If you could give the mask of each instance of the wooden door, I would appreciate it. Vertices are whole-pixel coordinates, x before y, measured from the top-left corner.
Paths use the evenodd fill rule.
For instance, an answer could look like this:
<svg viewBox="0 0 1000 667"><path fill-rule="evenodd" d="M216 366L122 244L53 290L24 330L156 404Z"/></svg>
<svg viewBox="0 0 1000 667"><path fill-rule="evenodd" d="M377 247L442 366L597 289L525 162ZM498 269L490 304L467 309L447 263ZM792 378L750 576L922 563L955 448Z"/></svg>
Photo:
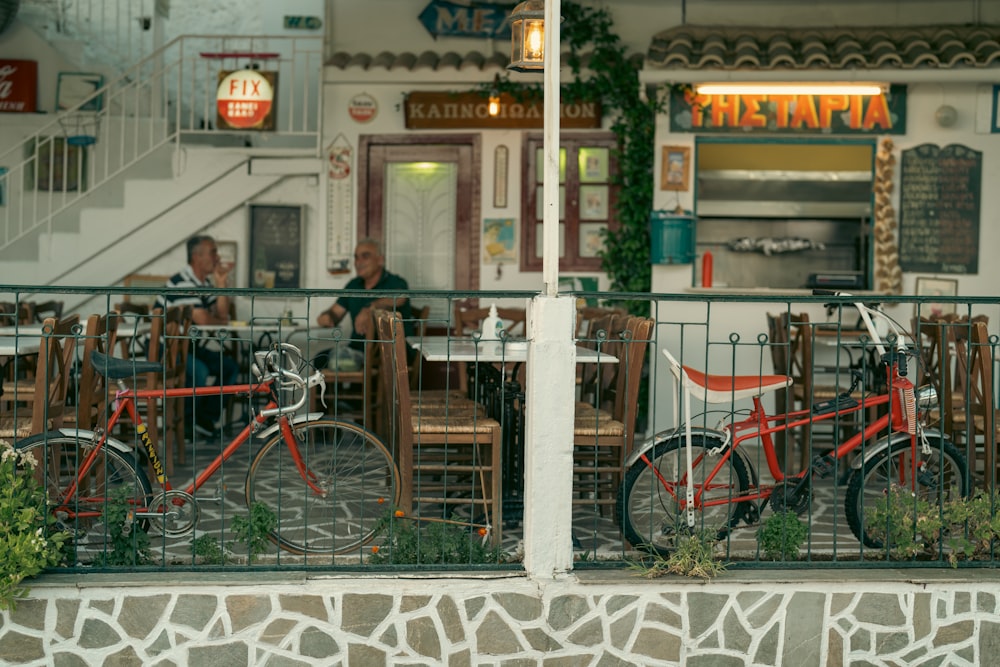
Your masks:
<svg viewBox="0 0 1000 667"><path fill-rule="evenodd" d="M362 136L360 143L360 184L358 238L373 237L381 240L385 248L387 269L405 278L413 289L472 290L479 289L479 203L480 181L479 137L475 135Z"/></svg>

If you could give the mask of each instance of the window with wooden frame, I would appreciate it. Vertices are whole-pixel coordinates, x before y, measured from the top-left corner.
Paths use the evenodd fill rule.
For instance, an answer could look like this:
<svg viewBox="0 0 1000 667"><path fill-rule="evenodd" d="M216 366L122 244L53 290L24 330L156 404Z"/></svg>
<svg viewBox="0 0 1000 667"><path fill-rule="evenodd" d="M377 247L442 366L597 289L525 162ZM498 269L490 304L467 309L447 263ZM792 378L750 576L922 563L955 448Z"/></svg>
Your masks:
<svg viewBox="0 0 1000 667"><path fill-rule="evenodd" d="M560 144L560 271L601 271L601 261L597 254L604 245L603 230L618 228L616 215L617 188L611 184L617 171L615 135L608 133L574 133L561 135ZM525 136L522 154L522 234L521 271L540 271L542 267L543 175L544 154L543 137L539 133Z"/></svg>

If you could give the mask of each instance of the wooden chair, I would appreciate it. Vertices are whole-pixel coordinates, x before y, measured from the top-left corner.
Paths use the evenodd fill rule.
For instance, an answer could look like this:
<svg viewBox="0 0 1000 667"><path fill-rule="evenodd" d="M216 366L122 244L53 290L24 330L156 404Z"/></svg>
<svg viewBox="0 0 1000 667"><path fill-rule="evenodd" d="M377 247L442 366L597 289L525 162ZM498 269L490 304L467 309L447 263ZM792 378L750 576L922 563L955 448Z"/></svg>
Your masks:
<svg viewBox="0 0 1000 667"><path fill-rule="evenodd" d="M35 322L34 315L34 304L30 302L21 301L17 302L0 302L0 326L14 326L20 324L30 324Z"/></svg>
<svg viewBox="0 0 1000 667"><path fill-rule="evenodd" d="M777 314L767 313L769 351L771 356L773 371L774 375L782 375L791 376L790 333L790 315L787 311ZM775 398L775 414L788 414L795 406L794 394L785 387L781 387L774 392ZM785 430L772 434L779 461L783 467L789 456L788 444L794 445L794 437L789 438Z"/></svg>
<svg viewBox="0 0 1000 667"><path fill-rule="evenodd" d="M629 317L625 320L621 346L617 349L618 369L615 384L613 409L608 413L596 406L577 405L574 427L574 504L600 505L602 510L615 504L622 476L625 457L633 449L639 398L639 388L647 347L651 340L654 323L650 318Z"/></svg>
<svg viewBox="0 0 1000 667"><path fill-rule="evenodd" d="M578 364L579 390L581 400L610 410L615 401L615 382L620 367L614 364ZM622 336L628 316L618 310L610 310L600 316L592 319L585 339L578 341L580 345L594 349L600 348L600 353L617 357L623 340Z"/></svg>
<svg viewBox="0 0 1000 667"><path fill-rule="evenodd" d="M1000 412L996 407L996 387L994 373L996 340L991 340L985 321L971 322L968 353L968 384L967 399L962 411L968 434L967 453L970 469L976 484L989 491L995 490L998 479L997 471L997 444L1000 440ZM977 443L978 437L982 438L981 446Z"/></svg>
<svg viewBox="0 0 1000 667"><path fill-rule="evenodd" d="M427 323L431 308L429 305L418 307L411 305L412 318L415 324L416 335L421 337L426 335ZM409 367L411 384L411 390L415 391L419 389L422 372L422 358L420 354L411 355Z"/></svg>
<svg viewBox="0 0 1000 667"><path fill-rule="evenodd" d="M984 488L993 488L996 482L996 444L1000 439L1000 415L996 408L993 385L993 366L996 355L995 341L990 340L989 331L985 322L971 322L967 320L957 323L946 323L938 327L938 339L948 341L954 360L954 373L942 373L941 427L959 447L964 447L973 479Z"/></svg>
<svg viewBox="0 0 1000 667"><path fill-rule="evenodd" d="M189 331L192 323L192 306L173 306L166 309L153 309L151 316L151 325L147 361L163 364L163 370L138 376L132 379L135 389L153 389L162 390L186 387L187 360L190 347ZM168 398L164 395L146 400L144 420L154 446L159 445L160 435L159 424L162 412L165 468L168 474L172 473L175 450L179 462L184 463L186 458L185 431L185 398Z"/></svg>
<svg viewBox="0 0 1000 667"><path fill-rule="evenodd" d="M815 363L815 332L807 314L789 314L789 370L786 374L793 378L792 396L800 409L805 409L819 402L833 399L849 390L851 385L851 377L847 372L848 368L824 368ZM815 448L833 446L845 432L852 432L859 427L864 417L860 411L825 422L833 430L825 437L816 425L800 428L797 433L788 432L786 436L802 440L799 446L799 470L807 466ZM856 400L861 400L864 391L856 390L849 394ZM874 409L865 417L870 420L875 418Z"/></svg>
<svg viewBox="0 0 1000 667"><path fill-rule="evenodd" d="M76 333L74 329L79 323L79 315L74 315L58 321L53 318L46 319L43 323L35 376L29 387L20 390L15 386L10 389L10 394L5 393L4 399L13 403L0 419L0 438L15 440L62 427L65 410L69 370L76 356Z"/></svg>
<svg viewBox="0 0 1000 667"><path fill-rule="evenodd" d="M930 424L939 424L942 431L950 435L956 444L962 444L969 426L965 407L969 400L969 370L972 366L969 341L975 324L981 323L985 326L987 322L986 316L977 316L972 319L946 316L928 318L922 317L914 322L915 339L920 341L919 385L928 385L934 388L938 396L938 405L930 410Z"/></svg>
<svg viewBox="0 0 1000 667"><path fill-rule="evenodd" d="M46 319L50 317L59 320L62 316L64 306L64 302L60 300L51 300L44 302L39 302L34 304L34 318L37 323L42 323Z"/></svg>
<svg viewBox="0 0 1000 667"><path fill-rule="evenodd" d="M19 301L15 302L0 302L0 326L13 326L19 324L23 325L36 323L34 307L34 303L29 301Z"/></svg>
<svg viewBox="0 0 1000 667"><path fill-rule="evenodd" d="M63 420L66 424L85 430L93 430L106 420L109 395L109 389L103 375L96 373L91 358L93 351L110 354L116 342L116 331L119 319L115 310L103 315L95 314L89 317L86 324L83 343L83 352L77 364L77 382L75 387L70 387L70 394L74 399L72 408L67 410Z"/></svg>
<svg viewBox="0 0 1000 667"><path fill-rule="evenodd" d="M493 529L492 538L495 545L502 539L501 432L499 422L475 413L470 417L456 414L428 415L414 408L411 399L407 353L401 321L395 313L374 312L382 361L383 389L387 415L390 420L391 447L396 454L401 478L401 509L410 515L417 505L424 504L435 507L434 514L441 518L450 518L452 507L470 507L469 519L475 520L480 510L485 513Z"/></svg>

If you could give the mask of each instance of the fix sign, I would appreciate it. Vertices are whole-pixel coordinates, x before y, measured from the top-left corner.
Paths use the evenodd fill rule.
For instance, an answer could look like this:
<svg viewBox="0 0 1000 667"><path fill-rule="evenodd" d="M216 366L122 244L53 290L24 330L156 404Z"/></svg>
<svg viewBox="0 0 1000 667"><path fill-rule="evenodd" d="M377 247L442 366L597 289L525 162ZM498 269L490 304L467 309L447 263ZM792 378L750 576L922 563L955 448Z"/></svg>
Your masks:
<svg viewBox="0 0 1000 667"><path fill-rule="evenodd" d="M264 122L273 108L274 89L267 77L257 70L239 70L227 73L220 72L221 80L217 89L217 108L220 119L231 128L244 129L248 128L267 129Z"/></svg>

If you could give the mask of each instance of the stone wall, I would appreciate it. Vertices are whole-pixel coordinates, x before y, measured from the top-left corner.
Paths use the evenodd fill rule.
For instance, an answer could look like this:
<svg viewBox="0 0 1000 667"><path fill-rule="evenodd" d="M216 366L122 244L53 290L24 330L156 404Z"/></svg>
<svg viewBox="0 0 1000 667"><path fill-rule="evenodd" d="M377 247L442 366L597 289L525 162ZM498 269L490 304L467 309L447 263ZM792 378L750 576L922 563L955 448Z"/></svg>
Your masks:
<svg viewBox="0 0 1000 667"><path fill-rule="evenodd" d="M1000 576L983 570L945 572L908 570L859 572L823 571L727 573L709 583L672 577L648 581L620 572L580 572L551 582L501 574L290 577L287 573L191 574L156 574L145 577L49 575L33 582L31 597L0 617L0 663L51 665L429 665L702 665L989 664L1000 652Z"/></svg>

